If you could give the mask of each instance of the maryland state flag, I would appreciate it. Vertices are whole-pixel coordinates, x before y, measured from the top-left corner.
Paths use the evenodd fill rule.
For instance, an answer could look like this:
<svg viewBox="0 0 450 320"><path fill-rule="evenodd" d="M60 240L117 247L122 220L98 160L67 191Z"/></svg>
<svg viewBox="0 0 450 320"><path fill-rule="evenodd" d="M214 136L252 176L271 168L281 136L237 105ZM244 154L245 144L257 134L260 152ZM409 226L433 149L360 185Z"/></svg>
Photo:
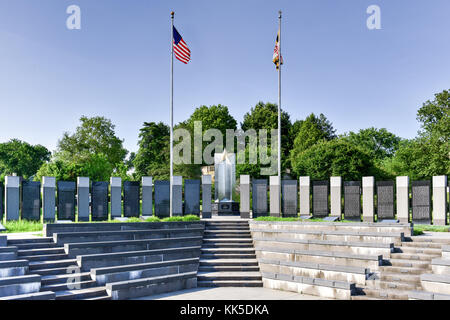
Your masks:
<svg viewBox="0 0 450 320"><path fill-rule="evenodd" d="M281 66L283 63L283 59L281 55L280 54L280 50L279 35L279 30L277 35L276 42L276 43L273 55L273 61L276 66L277 71L279 69L280 61L281 60ZM281 58L279 57L281 56Z"/></svg>

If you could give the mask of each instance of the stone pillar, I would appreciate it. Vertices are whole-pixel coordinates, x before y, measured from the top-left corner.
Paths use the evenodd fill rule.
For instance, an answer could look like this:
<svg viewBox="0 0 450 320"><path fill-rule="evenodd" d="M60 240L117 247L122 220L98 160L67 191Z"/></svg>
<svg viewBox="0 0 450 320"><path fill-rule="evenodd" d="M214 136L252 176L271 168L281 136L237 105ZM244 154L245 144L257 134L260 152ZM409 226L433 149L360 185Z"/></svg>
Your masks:
<svg viewBox="0 0 450 320"><path fill-rule="evenodd" d="M111 217L112 221L115 217L121 217L122 215L122 182L120 177L111 177L110 180L110 189L111 187L110 193L111 213Z"/></svg>
<svg viewBox="0 0 450 320"><path fill-rule="evenodd" d="M280 193L281 189L280 182L278 176L270 176L270 185L269 189L270 199L270 216L279 217L281 216L280 209Z"/></svg>
<svg viewBox="0 0 450 320"><path fill-rule="evenodd" d="M309 216L311 212L310 203L310 177L308 176L304 176L299 178L300 192L300 216Z"/></svg>
<svg viewBox="0 0 450 320"><path fill-rule="evenodd" d="M42 199L43 221L46 222L54 222L56 213L55 206L55 201L56 181L55 177L50 177L44 176L42 182Z"/></svg>
<svg viewBox="0 0 450 320"><path fill-rule="evenodd" d="M433 211L432 215L433 219L433 225L446 225L447 219L447 191L446 193L447 185L447 176L433 176L432 182L432 186L433 194L432 192L433 206Z"/></svg>
<svg viewBox="0 0 450 320"><path fill-rule="evenodd" d="M5 197L6 219L8 221L19 220L20 193L20 177L16 176L5 176Z"/></svg>
<svg viewBox="0 0 450 320"><path fill-rule="evenodd" d="M152 177L149 177L145 176L147 177L142 177L142 216L153 216L153 188Z"/></svg>
<svg viewBox="0 0 450 320"><path fill-rule="evenodd" d="M250 176L248 175L241 175L240 178L240 214L241 218L246 218L246 219L250 218Z"/></svg>
<svg viewBox="0 0 450 320"><path fill-rule="evenodd" d="M212 212L212 205L211 207L212 198L211 191L212 179L211 175L203 175L202 178L202 217L203 219L207 218L211 218Z"/></svg>
<svg viewBox="0 0 450 320"><path fill-rule="evenodd" d="M90 202L89 195L89 177L78 177L77 180L77 205L78 217L78 221L89 221L89 216L90 212L89 207Z"/></svg>
<svg viewBox="0 0 450 320"><path fill-rule="evenodd" d="M330 190L331 208L331 212L330 217L336 217L341 218L342 210L342 177L330 177Z"/></svg>
<svg viewBox="0 0 450 320"><path fill-rule="evenodd" d="M370 176L372 177L364 177L362 178L363 198L363 222L374 222L374 192L375 182L374 177Z"/></svg>
<svg viewBox="0 0 450 320"><path fill-rule="evenodd" d="M183 215L182 204L182 176L172 176L172 194L173 198L172 203L172 215L175 216L181 216Z"/></svg>
<svg viewBox="0 0 450 320"><path fill-rule="evenodd" d="M410 221L409 216L409 176L400 176L396 178L396 202L397 218L400 223L407 223Z"/></svg>

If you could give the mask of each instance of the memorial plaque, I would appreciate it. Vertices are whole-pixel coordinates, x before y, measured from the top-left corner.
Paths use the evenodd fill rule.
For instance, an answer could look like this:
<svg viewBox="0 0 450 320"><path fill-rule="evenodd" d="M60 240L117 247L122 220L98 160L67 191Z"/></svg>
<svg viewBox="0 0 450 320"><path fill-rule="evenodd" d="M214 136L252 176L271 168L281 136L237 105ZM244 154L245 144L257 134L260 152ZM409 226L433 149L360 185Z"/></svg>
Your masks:
<svg viewBox="0 0 450 320"><path fill-rule="evenodd" d="M156 180L154 184L155 190L155 215L162 218L171 216L170 215L170 182L166 180L160 181Z"/></svg>
<svg viewBox="0 0 450 320"><path fill-rule="evenodd" d="M394 181L376 181L377 195L377 214L378 220L389 219L395 219L394 202Z"/></svg>
<svg viewBox="0 0 450 320"><path fill-rule="evenodd" d="M431 181L426 180L424 181L412 181L412 221L417 223L421 223L428 224L431 222Z"/></svg>
<svg viewBox="0 0 450 320"><path fill-rule="evenodd" d="M185 182L185 190L184 194L185 202L184 200L185 205L185 209L184 214L189 214L200 215L200 180L192 180L186 179Z"/></svg>
<svg viewBox="0 0 450 320"><path fill-rule="evenodd" d="M103 221L108 220L108 193L109 183L100 181L92 181L91 205L92 221Z"/></svg>
<svg viewBox="0 0 450 320"><path fill-rule="evenodd" d="M71 181L58 181L57 184L58 209L58 220L68 220L75 221L75 203L76 183Z"/></svg>
<svg viewBox="0 0 450 320"><path fill-rule="evenodd" d="M361 221L361 181L344 181L344 218L350 220Z"/></svg>
<svg viewBox="0 0 450 320"><path fill-rule="evenodd" d="M324 217L328 216L329 212L329 201L328 197L329 193L329 180L324 180L322 181L312 181L312 193L313 201L312 199L313 205L312 211L313 213L313 217Z"/></svg>
<svg viewBox="0 0 450 320"><path fill-rule="evenodd" d="M252 206L253 218L257 218L259 216L268 216L267 189L268 183L266 179L254 179L252 182Z"/></svg>
<svg viewBox="0 0 450 320"><path fill-rule="evenodd" d="M298 193L297 180L282 180L282 217L298 217Z"/></svg>
<svg viewBox="0 0 450 320"><path fill-rule="evenodd" d="M140 183L136 181L124 181L123 185L124 193L124 199L123 203L124 209L124 217L140 217Z"/></svg>
<svg viewBox="0 0 450 320"><path fill-rule="evenodd" d="M22 207L22 219L31 220L40 220L40 189L41 183L36 181L31 181L23 180L22 183L22 199L21 203Z"/></svg>

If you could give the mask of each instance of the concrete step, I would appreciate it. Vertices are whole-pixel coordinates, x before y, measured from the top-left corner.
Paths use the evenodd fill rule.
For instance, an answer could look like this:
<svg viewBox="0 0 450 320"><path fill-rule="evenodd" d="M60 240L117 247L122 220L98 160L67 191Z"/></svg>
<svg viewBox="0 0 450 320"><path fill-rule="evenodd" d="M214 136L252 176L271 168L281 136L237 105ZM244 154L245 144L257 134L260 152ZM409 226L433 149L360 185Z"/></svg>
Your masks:
<svg viewBox="0 0 450 320"><path fill-rule="evenodd" d="M442 248L442 244L433 242L418 242L412 241L414 242L404 242L402 243L402 247L408 247L425 248L435 248L440 249Z"/></svg>
<svg viewBox="0 0 450 320"><path fill-rule="evenodd" d="M59 247L42 248L34 249L28 249L18 250L18 256L27 256L40 255L57 254L61 254L65 253L64 248L63 246Z"/></svg>
<svg viewBox="0 0 450 320"><path fill-rule="evenodd" d="M407 267L386 266L381 266L380 268L379 266L379 271L389 273L408 274L412 274L419 275L424 273L428 271L428 269L419 268Z"/></svg>
<svg viewBox="0 0 450 320"><path fill-rule="evenodd" d="M21 260L19 259L17 260L0 261L0 278L3 278L16 276L20 276L28 274L28 270L29 262L26 260Z"/></svg>
<svg viewBox="0 0 450 320"><path fill-rule="evenodd" d="M94 288L90 288L75 290L69 290L59 291L55 292L56 296L56 300L78 300L92 298L97 297L108 296L107 292L105 287L92 287Z"/></svg>
<svg viewBox="0 0 450 320"><path fill-rule="evenodd" d="M15 246L19 249L17 250L30 250L34 249L53 248L58 248L62 246L52 242L44 242L42 243L26 243L13 245Z"/></svg>
<svg viewBox="0 0 450 320"><path fill-rule="evenodd" d="M46 291L54 291L52 292L62 291L73 290L74 288L81 289L91 288L97 286L97 285L96 281L92 280L84 280L86 281L63 283L58 283L42 286L41 290Z"/></svg>
<svg viewBox="0 0 450 320"><path fill-rule="evenodd" d="M63 253L61 254L52 254L40 255L22 256L19 258L24 259L25 259L31 262L40 261L52 261L68 259L69 257L67 254Z"/></svg>
<svg viewBox="0 0 450 320"><path fill-rule="evenodd" d="M63 259L65 260L46 261L42 261L30 262L29 267L30 272L33 271L33 272L38 270L54 268L59 268L73 266L78 266L77 263L77 259Z"/></svg>
<svg viewBox="0 0 450 320"><path fill-rule="evenodd" d="M15 295L0 298L0 300L54 300L55 298L55 293L50 291L46 291L42 292L37 292L25 294Z"/></svg>
<svg viewBox="0 0 450 320"><path fill-rule="evenodd" d="M90 280L91 280L91 277L89 272L85 272L81 273L71 273L67 274L50 275L42 276L41 279L41 283L43 286L55 284L65 283L69 280L72 279L76 279L78 283L79 282Z"/></svg>
<svg viewBox="0 0 450 320"><path fill-rule="evenodd" d="M389 289L377 289L363 288L365 295L369 297L387 300L408 300L408 291L403 290Z"/></svg>
<svg viewBox="0 0 450 320"><path fill-rule="evenodd" d="M216 243L208 242L204 242L202 246L202 248L246 248L253 248L253 244L251 243L230 243L222 242Z"/></svg>
<svg viewBox="0 0 450 320"><path fill-rule="evenodd" d="M390 257L392 258L390 259L395 259L412 260L417 261L432 262L430 261L434 258L440 257L440 255L436 255L424 254L420 253L420 254L398 253L391 253Z"/></svg>
<svg viewBox="0 0 450 320"><path fill-rule="evenodd" d="M441 256L442 254L442 249L438 248L428 248L414 247L402 246L397 249L402 253L415 254L425 254Z"/></svg>
<svg viewBox="0 0 450 320"><path fill-rule="evenodd" d="M210 266L199 266L198 271L199 272L230 272L234 271L247 272L257 272L259 271L259 267L258 265L254 266L241 266L237 265L223 266L219 266L214 265Z"/></svg>
<svg viewBox="0 0 450 320"><path fill-rule="evenodd" d="M250 230L249 226L247 225L238 224L236 225L207 225L205 228L205 230Z"/></svg>
<svg viewBox="0 0 450 320"><path fill-rule="evenodd" d="M201 250L202 254L255 254L255 250L252 248L205 248L203 246Z"/></svg>
<svg viewBox="0 0 450 320"><path fill-rule="evenodd" d="M24 244L34 244L49 243L53 243L53 238L51 237L39 237L39 238L19 239L10 239L6 242L8 242L8 245L15 245L13 246Z"/></svg>
<svg viewBox="0 0 450 320"><path fill-rule="evenodd" d="M366 286L367 288L376 289L393 289L406 291L411 290L417 290L421 288L421 286L416 284L411 283L397 282L388 281L372 280L367 280L366 282Z"/></svg>
<svg viewBox="0 0 450 320"><path fill-rule="evenodd" d="M232 234L226 233L228 234L223 233L225 234L208 234L204 236L204 239L221 239L228 238L226 239L233 238L237 238L241 239L242 238L247 239L251 239L251 235L250 233L246 234Z"/></svg>
<svg viewBox="0 0 450 320"><path fill-rule="evenodd" d="M393 273L384 273L384 272L380 274L380 279L381 281L394 282L398 282L414 284L420 285L420 275L408 275Z"/></svg>
<svg viewBox="0 0 450 320"><path fill-rule="evenodd" d="M249 238L209 238L209 239L204 237L203 240L203 244L211 243L214 244L218 245L221 244L253 244L253 241L251 237Z"/></svg>
<svg viewBox="0 0 450 320"><path fill-rule="evenodd" d="M199 262L200 267L201 266L258 266L258 261L255 259L203 259L201 258Z"/></svg>
<svg viewBox="0 0 450 320"><path fill-rule="evenodd" d="M418 260L398 259L394 259L390 258L389 261L391 266L400 267L408 267L415 268L430 269L431 265L429 261Z"/></svg>
<svg viewBox="0 0 450 320"><path fill-rule="evenodd" d="M110 296L106 295L102 296L101 296L89 298L83 299L86 300L111 300L112 298Z"/></svg>
<svg viewBox="0 0 450 320"><path fill-rule="evenodd" d="M60 267L56 268L52 268L44 269L33 270L32 272L33 274L37 274L43 276L54 275L58 275L67 274L68 269L66 268L68 267Z"/></svg>
<svg viewBox="0 0 450 320"><path fill-rule="evenodd" d="M443 244L450 244L450 239L436 238L432 238L420 236L413 236L411 237L410 237L413 243L414 242L436 243Z"/></svg>
<svg viewBox="0 0 450 320"><path fill-rule="evenodd" d="M198 281L197 284L198 287L263 287L263 282L258 280L253 280L249 281L245 280L244 281L234 280L211 280L207 281Z"/></svg>
<svg viewBox="0 0 450 320"><path fill-rule="evenodd" d="M9 296L26 294L38 292L40 291L41 283L41 279L39 275L22 275L20 276L15 276L3 278L0 278L0 297L4 297Z"/></svg>
<svg viewBox="0 0 450 320"><path fill-rule="evenodd" d="M237 254L213 253L210 253L206 254L201 254L200 258L203 259L256 259L256 254L252 253L244 254Z"/></svg>
<svg viewBox="0 0 450 320"><path fill-rule="evenodd" d="M364 295L357 295L355 296L351 296L351 300L383 300L385 299L371 297Z"/></svg>
<svg viewBox="0 0 450 320"><path fill-rule="evenodd" d="M262 280L262 275L258 272L249 272L230 271L226 272L198 272L197 277L198 281L215 281L219 280L236 281L245 281Z"/></svg>

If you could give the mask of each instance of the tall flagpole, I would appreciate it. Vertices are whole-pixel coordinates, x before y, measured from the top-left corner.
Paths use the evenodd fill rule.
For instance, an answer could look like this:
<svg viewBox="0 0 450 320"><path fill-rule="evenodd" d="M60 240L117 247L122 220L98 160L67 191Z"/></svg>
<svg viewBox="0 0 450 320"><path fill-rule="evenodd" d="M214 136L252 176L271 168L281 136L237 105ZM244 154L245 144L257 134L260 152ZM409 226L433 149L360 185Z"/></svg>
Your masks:
<svg viewBox="0 0 450 320"><path fill-rule="evenodd" d="M281 216L281 67L282 63L281 48L281 23L282 13L280 9L279 14L279 31L278 56L279 54L278 61L278 66L279 64L278 73L278 179L280 186L279 195L278 195L280 200L279 203L279 212Z"/></svg>
<svg viewBox="0 0 450 320"><path fill-rule="evenodd" d="M174 13L172 10L171 15L171 31L170 29L171 35L171 86L170 109L170 182L169 180L170 188L170 199L169 212L171 218L173 214L173 156L173 58L174 52L173 41Z"/></svg>

